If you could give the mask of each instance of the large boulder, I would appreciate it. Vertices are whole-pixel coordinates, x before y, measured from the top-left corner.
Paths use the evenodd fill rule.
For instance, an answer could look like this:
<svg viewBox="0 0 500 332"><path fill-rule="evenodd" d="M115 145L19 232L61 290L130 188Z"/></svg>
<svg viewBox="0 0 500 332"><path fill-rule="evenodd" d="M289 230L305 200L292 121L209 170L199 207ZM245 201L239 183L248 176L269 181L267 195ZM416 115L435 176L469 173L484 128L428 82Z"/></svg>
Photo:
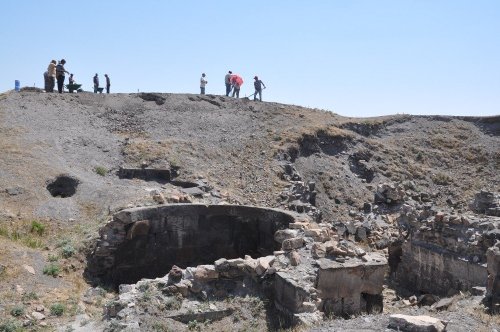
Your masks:
<svg viewBox="0 0 500 332"><path fill-rule="evenodd" d="M389 327L398 331L417 332L441 332L446 330L447 323L442 321L439 319L428 316L411 316L399 314L395 314L390 316Z"/></svg>

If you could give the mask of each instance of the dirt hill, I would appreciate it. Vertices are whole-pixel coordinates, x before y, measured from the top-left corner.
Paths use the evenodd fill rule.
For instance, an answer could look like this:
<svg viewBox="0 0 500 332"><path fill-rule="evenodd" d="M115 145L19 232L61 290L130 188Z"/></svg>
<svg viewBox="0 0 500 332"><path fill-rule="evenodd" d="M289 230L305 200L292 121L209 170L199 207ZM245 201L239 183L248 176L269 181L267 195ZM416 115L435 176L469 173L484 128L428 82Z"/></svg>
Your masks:
<svg viewBox="0 0 500 332"><path fill-rule="evenodd" d="M159 193L168 201L193 200L208 204L230 203L289 209L307 213L317 220L333 224L350 220L369 205L374 211L383 212L375 203L374 196L379 183L400 183L410 196L427 197L435 209L466 211L475 194L481 191L498 191L500 179L500 117L460 117L399 115L364 119L342 117L327 111L267 102L257 102L220 96L154 93L105 95L88 93L52 94L35 91L6 92L0 95L0 315L0 322L14 324L31 321L23 315L38 311L48 317L25 328L33 329L45 324L49 330L84 313L90 316L89 321L99 321L103 302L113 297L113 292L105 293L99 301L81 302L90 285L81 276L86 263L85 253L101 227L112 213L127 207L158 204L154 197ZM170 181L146 181L119 176L124 170L161 169L171 172ZM314 195L294 197L293 181L301 181L313 187ZM201 193L187 190L201 184L206 190ZM58 316L56 303L67 308L62 316Z"/></svg>

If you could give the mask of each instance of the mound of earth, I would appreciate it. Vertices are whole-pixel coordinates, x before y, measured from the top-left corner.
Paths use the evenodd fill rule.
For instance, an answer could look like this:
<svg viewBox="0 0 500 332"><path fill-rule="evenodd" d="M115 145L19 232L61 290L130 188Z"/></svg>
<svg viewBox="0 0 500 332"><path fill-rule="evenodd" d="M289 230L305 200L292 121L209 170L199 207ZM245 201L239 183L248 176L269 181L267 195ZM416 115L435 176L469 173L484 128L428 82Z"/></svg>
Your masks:
<svg viewBox="0 0 500 332"><path fill-rule="evenodd" d="M411 238L459 253L475 255L486 265L486 244L476 244L482 251L473 254L457 245L445 244L452 235L430 239L418 223L427 218L452 223L455 215L472 213L483 221L462 228L483 233L481 222L496 230L497 221L487 216L486 210L497 211L493 203L481 211L473 203L480 192L498 195L500 160L500 117L465 117L400 115L371 118L347 118L325 111L292 105L236 99L222 96L155 93L105 95L88 93L54 94L26 90L0 94L0 314L0 326L23 326L28 330L62 328L108 330L125 328L116 317L111 321L102 320L103 307L117 298L116 289L94 284L83 276L89 256L103 228L114 213L128 208L183 203L248 205L289 210L301 214L358 244L365 250L383 253L388 259L391 245ZM275 315L265 296L257 291L224 307L238 309L238 320L199 323L196 319L170 326L157 320L160 315L148 299L135 303L150 330L210 329L214 330L275 329L281 324L271 319ZM384 288L384 313L367 315L348 320L325 321L303 329L320 330L386 329L391 313L434 315L430 306L405 304L412 295L421 295L423 287L415 288L388 272ZM463 293L455 298L455 305L438 317L450 320L449 329L459 331L499 328L498 318L467 307L480 302L479 298ZM198 307L216 305L199 300ZM428 232L434 234L437 228L433 223Z"/></svg>

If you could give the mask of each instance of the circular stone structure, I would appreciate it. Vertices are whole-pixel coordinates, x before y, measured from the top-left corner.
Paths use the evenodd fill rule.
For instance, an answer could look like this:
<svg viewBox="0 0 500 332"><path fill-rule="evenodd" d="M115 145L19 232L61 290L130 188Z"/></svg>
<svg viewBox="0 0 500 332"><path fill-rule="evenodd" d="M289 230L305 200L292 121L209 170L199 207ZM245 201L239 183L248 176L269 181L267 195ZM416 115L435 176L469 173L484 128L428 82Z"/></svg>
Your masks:
<svg viewBox="0 0 500 332"><path fill-rule="evenodd" d="M86 273L88 277L102 283L110 283L116 286L126 283L134 283L143 278L163 277L175 265L182 268L204 264L211 264L219 258L232 259L249 255L255 258L272 254L276 250L280 250L281 244L273 240L276 230L285 229L298 217L294 213L282 210L249 206L231 205L169 204L150 207L133 208L120 211L100 231L100 236L93 251L89 255Z"/></svg>

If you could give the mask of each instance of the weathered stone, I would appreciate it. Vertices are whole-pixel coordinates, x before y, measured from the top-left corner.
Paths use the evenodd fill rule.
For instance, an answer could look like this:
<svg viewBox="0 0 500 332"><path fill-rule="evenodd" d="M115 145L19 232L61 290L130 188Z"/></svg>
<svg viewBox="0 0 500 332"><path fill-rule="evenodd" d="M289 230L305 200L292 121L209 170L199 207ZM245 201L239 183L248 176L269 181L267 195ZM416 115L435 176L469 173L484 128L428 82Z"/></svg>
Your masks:
<svg viewBox="0 0 500 332"><path fill-rule="evenodd" d="M314 242L311 248L311 254L314 259L323 258L326 256L326 246L322 243L318 242Z"/></svg>
<svg viewBox="0 0 500 332"><path fill-rule="evenodd" d="M33 267L28 265L24 264L23 267L26 271L33 275L35 275L35 271Z"/></svg>
<svg viewBox="0 0 500 332"><path fill-rule="evenodd" d="M299 253L295 250L292 250L289 255L290 264L293 266L296 266L300 264L301 262L301 257Z"/></svg>
<svg viewBox="0 0 500 332"><path fill-rule="evenodd" d="M47 317L43 314L39 312L35 311L31 313L31 315L34 319L38 320L42 320L46 318Z"/></svg>
<svg viewBox="0 0 500 332"><path fill-rule="evenodd" d="M424 294L420 296L419 295L417 302L419 306L429 306L434 304L439 301L439 297L435 295L431 294Z"/></svg>
<svg viewBox="0 0 500 332"><path fill-rule="evenodd" d="M435 318L428 316L411 316L399 314L395 314L390 316L389 321L389 327L393 329L397 329L398 331L417 332L441 332L445 331L447 323Z"/></svg>
<svg viewBox="0 0 500 332"><path fill-rule="evenodd" d="M302 229L306 229L308 227L309 223L307 222L294 222L296 223L292 223L287 226L291 229L298 229L298 230Z"/></svg>
<svg viewBox="0 0 500 332"><path fill-rule="evenodd" d="M177 293L180 293L183 297L187 297L189 293L189 291L192 286L192 285L191 281L187 280L180 280L182 281L174 285L177 289Z"/></svg>
<svg viewBox="0 0 500 332"><path fill-rule="evenodd" d="M486 287L475 286L470 289L471 295L476 296L484 296L486 293Z"/></svg>
<svg viewBox="0 0 500 332"><path fill-rule="evenodd" d="M270 256L262 257L258 258L257 261L256 271L257 275L261 276L262 275L270 268L273 263L275 259L275 256L271 255Z"/></svg>
<svg viewBox="0 0 500 332"><path fill-rule="evenodd" d="M245 271L245 261L242 259L227 260L225 259L219 259L214 263L215 269L221 276L226 277L232 278L244 275Z"/></svg>
<svg viewBox="0 0 500 332"><path fill-rule="evenodd" d="M431 306L431 309L434 309L438 311L446 310L455 302L455 298L451 297L453 298L444 298L435 303Z"/></svg>
<svg viewBox="0 0 500 332"><path fill-rule="evenodd" d="M275 274L275 280L274 284L275 292L275 305L279 308L281 307L292 313L297 313L301 312L302 305L304 301L310 298L310 293L305 287L294 280L292 275L284 271L280 271Z"/></svg>
<svg viewBox="0 0 500 332"><path fill-rule="evenodd" d="M167 201L164 196L161 192L157 190L153 190L152 192L151 190L151 195L154 201L159 204L165 204Z"/></svg>
<svg viewBox="0 0 500 332"><path fill-rule="evenodd" d="M366 241L367 237L367 229L363 226L359 226L361 227L357 227L355 237L357 241Z"/></svg>
<svg viewBox="0 0 500 332"><path fill-rule="evenodd" d="M301 237L294 237L296 238L292 238L284 240L282 244L282 249L285 250L289 250L301 248L304 244L304 239Z"/></svg>
<svg viewBox="0 0 500 332"><path fill-rule="evenodd" d="M362 262L356 259L351 259L342 264L325 258L318 260L319 266L317 278L317 284L318 296L323 300L331 304L326 307L324 312L336 314L352 314L364 311L376 306L382 307L382 288L387 265L387 261L383 255L374 253L366 254L366 262ZM362 303L360 301L362 294L365 294L366 301Z"/></svg>
<svg viewBox="0 0 500 332"><path fill-rule="evenodd" d="M375 203L383 203L390 204L399 203L403 201L405 193L402 187L399 185L390 184L386 183L382 183L377 186L377 190L375 194Z"/></svg>
<svg viewBox="0 0 500 332"><path fill-rule="evenodd" d="M168 274L168 284L173 284L179 282L182 278L182 269L175 265L174 264Z"/></svg>
<svg viewBox="0 0 500 332"><path fill-rule="evenodd" d="M284 240L293 238L297 236L298 235L298 231L296 230L289 229L285 229L283 230L279 230L275 232L274 236L274 240L279 243L283 243Z"/></svg>
<svg viewBox="0 0 500 332"><path fill-rule="evenodd" d="M141 220L143 221L139 221L135 222L127 233L127 239L130 240L140 236L145 236L148 234L150 226L149 220Z"/></svg>
<svg viewBox="0 0 500 332"><path fill-rule="evenodd" d="M214 265L199 265L194 272L194 278L196 281L205 282L212 280L218 279L219 275L219 274L216 270Z"/></svg>
<svg viewBox="0 0 500 332"><path fill-rule="evenodd" d="M436 222L443 222L445 215L443 212L439 212L435 214L434 221Z"/></svg>

